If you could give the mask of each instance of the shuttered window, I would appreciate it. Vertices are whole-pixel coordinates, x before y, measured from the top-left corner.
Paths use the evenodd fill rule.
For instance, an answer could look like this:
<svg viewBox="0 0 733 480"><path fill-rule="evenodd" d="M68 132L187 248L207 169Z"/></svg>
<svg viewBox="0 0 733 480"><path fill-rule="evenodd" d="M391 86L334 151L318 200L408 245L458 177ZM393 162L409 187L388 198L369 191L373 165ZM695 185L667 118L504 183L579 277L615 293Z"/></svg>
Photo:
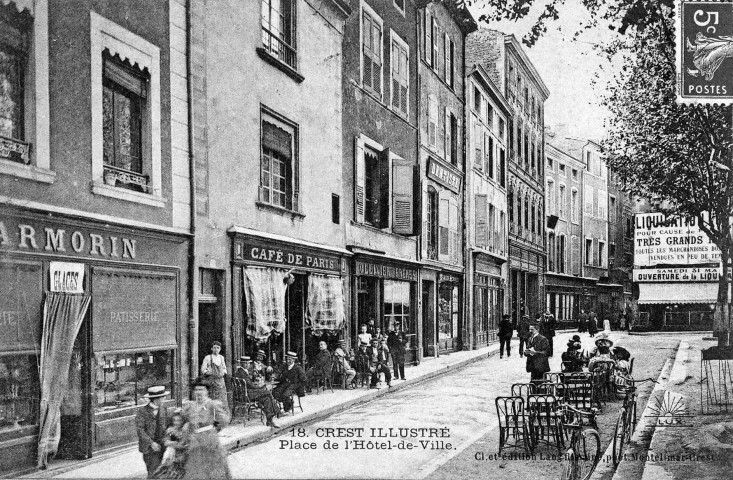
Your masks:
<svg viewBox="0 0 733 480"><path fill-rule="evenodd" d="M409 58L407 46L396 39L393 39L392 44L391 66L392 96L392 108L406 117L408 117L409 74Z"/></svg>
<svg viewBox="0 0 733 480"><path fill-rule="evenodd" d="M437 98L433 95L429 95L428 100L428 137L429 145L434 148L437 146L437 134L439 118L439 113Z"/></svg>
<svg viewBox="0 0 733 480"><path fill-rule="evenodd" d="M382 38L382 28L375 18L367 12L363 10L362 15L362 51L363 61L362 82L363 86L373 91L381 96L382 88L381 84L382 72L382 56L381 52Z"/></svg>
<svg viewBox="0 0 733 480"><path fill-rule="evenodd" d="M414 186L415 168L412 163L404 159L398 158L393 158L392 163L392 200L393 222L393 231L398 234L409 235L414 235L414 215L413 211L414 205L413 199L414 191Z"/></svg>
<svg viewBox="0 0 733 480"><path fill-rule="evenodd" d="M580 252L580 244L578 236L572 236L571 239L570 262L572 271L570 272L574 275L580 275L580 261L581 257Z"/></svg>
<svg viewBox="0 0 733 480"><path fill-rule="evenodd" d="M475 194L475 226L476 230L475 235L475 245L482 248L488 245L488 240L487 209L487 195Z"/></svg>

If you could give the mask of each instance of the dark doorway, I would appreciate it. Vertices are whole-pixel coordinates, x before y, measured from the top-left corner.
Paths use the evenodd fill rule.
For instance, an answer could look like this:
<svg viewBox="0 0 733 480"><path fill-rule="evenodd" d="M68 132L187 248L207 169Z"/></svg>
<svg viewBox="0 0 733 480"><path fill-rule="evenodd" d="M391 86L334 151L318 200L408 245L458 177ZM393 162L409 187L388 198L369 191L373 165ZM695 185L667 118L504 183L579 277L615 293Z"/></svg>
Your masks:
<svg viewBox="0 0 733 480"><path fill-rule="evenodd" d="M220 341L224 346L223 329L223 280L224 276L222 271L207 269L201 269L200 272L201 285L198 308L198 361L197 366L200 367L204 357L211 352L211 344L215 341ZM223 350L222 354L227 355Z"/></svg>
<svg viewBox="0 0 733 480"><path fill-rule="evenodd" d="M430 281L423 281L422 286L422 314L423 332L422 332L424 356L435 356L436 342L435 316L434 287L434 282Z"/></svg>
<svg viewBox="0 0 733 480"><path fill-rule="evenodd" d="M286 351L292 351L298 354L303 363L306 363L308 359L317 352L317 341L315 341L315 349L311 338L306 338L304 330L304 322L306 306L307 292L307 275L295 274L295 281L287 287L285 305L287 314L285 330L285 337ZM280 352L279 361L284 361L284 352Z"/></svg>

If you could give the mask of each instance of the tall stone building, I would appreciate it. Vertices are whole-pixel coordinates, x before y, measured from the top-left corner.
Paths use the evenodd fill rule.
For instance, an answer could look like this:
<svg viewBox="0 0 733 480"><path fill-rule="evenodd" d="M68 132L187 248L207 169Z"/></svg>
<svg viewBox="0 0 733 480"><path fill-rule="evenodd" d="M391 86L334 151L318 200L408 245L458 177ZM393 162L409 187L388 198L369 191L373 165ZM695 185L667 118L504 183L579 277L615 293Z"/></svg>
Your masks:
<svg viewBox="0 0 733 480"><path fill-rule="evenodd" d="M488 29L481 29L468 36L466 62L482 65L495 83L500 86L514 113L508 124L508 172L509 274L508 282L509 296L509 310L515 322L524 313L532 317L543 312L545 307L545 273L546 267L545 232L544 157L544 104L550 93L533 65L514 36Z"/></svg>

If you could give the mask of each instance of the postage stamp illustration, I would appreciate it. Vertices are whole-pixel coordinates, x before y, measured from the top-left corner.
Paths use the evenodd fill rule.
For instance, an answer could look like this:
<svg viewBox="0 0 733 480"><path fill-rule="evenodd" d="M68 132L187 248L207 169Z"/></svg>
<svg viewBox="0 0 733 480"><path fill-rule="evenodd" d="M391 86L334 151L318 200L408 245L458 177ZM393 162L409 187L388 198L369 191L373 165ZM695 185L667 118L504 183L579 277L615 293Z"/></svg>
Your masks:
<svg viewBox="0 0 733 480"><path fill-rule="evenodd" d="M733 100L733 3L678 0L676 7L676 28L677 102L682 103L696 104L705 103L730 104Z"/></svg>

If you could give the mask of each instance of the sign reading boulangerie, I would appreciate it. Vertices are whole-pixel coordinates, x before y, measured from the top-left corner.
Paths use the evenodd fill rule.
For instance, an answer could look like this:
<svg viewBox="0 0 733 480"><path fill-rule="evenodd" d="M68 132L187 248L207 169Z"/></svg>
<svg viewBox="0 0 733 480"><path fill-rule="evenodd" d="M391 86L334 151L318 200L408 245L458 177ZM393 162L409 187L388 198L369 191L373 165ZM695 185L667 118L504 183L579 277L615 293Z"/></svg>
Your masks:
<svg viewBox="0 0 733 480"><path fill-rule="evenodd" d="M662 265L692 265L716 263L720 263L720 251L717 247L699 227L695 218L673 218L667 219L664 214L659 213L635 214L634 243L634 266L643 267Z"/></svg>
<svg viewBox="0 0 733 480"><path fill-rule="evenodd" d="M50 262L50 288L52 292L75 293L84 293L83 283L84 279L84 264L63 262Z"/></svg>

